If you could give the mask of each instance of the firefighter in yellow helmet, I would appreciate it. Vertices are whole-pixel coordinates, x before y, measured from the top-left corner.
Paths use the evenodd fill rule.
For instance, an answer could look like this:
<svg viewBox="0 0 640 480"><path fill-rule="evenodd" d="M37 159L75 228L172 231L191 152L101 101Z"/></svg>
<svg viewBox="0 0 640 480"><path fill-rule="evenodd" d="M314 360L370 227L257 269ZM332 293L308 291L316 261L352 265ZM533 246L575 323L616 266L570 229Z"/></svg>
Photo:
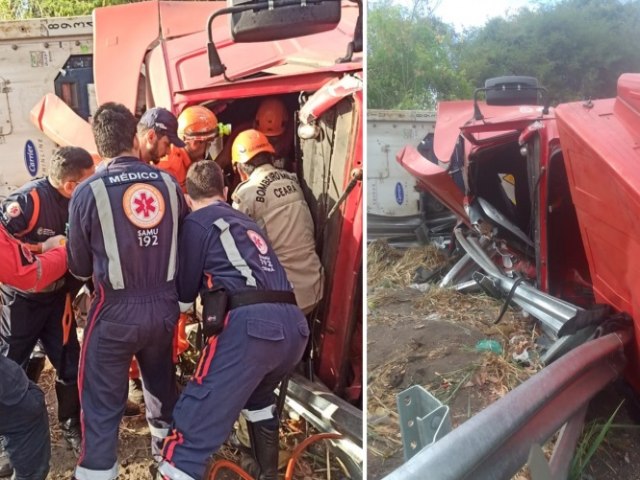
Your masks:
<svg viewBox="0 0 640 480"><path fill-rule="evenodd" d="M264 99L260 104L255 117L254 128L267 136L275 151L274 165L278 168L290 168L289 156L291 151L292 143L292 135L293 131L289 121L289 113L283 101L274 97Z"/></svg>
<svg viewBox="0 0 640 480"><path fill-rule="evenodd" d="M276 151L264 134L254 128L239 133L232 146L232 164L237 170L242 181L232 195L233 207L250 216L266 233L292 284L298 305L305 314L309 314L322 298L324 278L322 265L316 252L313 220L296 175L285 170L275 167L273 163Z"/></svg>
<svg viewBox="0 0 640 480"><path fill-rule="evenodd" d="M172 145L169 155L161 160L156 166L173 174L185 192L186 173L192 163L202 160L208 157L214 161L222 149L222 136L220 132L219 123L214 113L206 107L196 105L185 109L178 118L178 136L186 145L182 148Z"/></svg>

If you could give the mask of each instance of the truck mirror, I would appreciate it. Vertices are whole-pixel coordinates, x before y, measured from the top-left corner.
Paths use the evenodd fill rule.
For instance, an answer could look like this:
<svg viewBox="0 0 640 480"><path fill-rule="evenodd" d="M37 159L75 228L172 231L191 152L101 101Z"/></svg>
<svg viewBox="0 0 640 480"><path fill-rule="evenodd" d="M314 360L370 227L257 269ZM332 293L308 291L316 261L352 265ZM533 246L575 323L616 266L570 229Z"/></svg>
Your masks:
<svg viewBox="0 0 640 480"><path fill-rule="evenodd" d="M339 0L323 0L319 1L307 0L272 0L268 2L252 0L231 0L234 7L248 7L252 9L231 14L231 32L235 42L257 42L278 40L313 34L333 29L338 25L341 17L341 5ZM266 3L266 7L260 7Z"/></svg>
<svg viewBox="0 0 640 480"><path fill-rule="evenodd" d="M233 81L225 75L226 67L221 61L212 37L212 23L215 18L222 15L231 15L231 28L234 41L239 43L269 41L290 38L318 33L336 28L341 18L341 0L231 0L232 6L220 9L210 15L207 22L208 47L208 53L210 76L224 75L228 81ZM362 1L357 1L359 9L359 16L355 34L359 35L359 39L349 44L346 58L350 59L354 51L358 52L362 50L361 34L362 30Z"/></svg>

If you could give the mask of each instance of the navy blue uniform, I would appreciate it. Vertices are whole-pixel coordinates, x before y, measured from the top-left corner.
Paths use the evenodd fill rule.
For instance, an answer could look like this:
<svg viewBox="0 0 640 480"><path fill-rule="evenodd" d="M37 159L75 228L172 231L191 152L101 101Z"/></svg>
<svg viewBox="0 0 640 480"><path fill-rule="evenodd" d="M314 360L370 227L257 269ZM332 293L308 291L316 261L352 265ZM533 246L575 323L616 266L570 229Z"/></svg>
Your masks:
<svg viewBox="0 0 640 480"><path fill-rule="evenodd" d="M61 422L72 421L77 423L80 414L78 401L77 380L79 353L79 345L68 296L74 296L79 287L75 279L64 277L45 288L41 293L26 292L5 285L1 287L3 307L0 336L6 343L6 355L25 368L31 353L38 340L42 342L45 351L57 373L58 418ZM55 235L65 234L68 217L69 200L63 196L52 186L46 177L28 183L10 195L3 203L2 220L8 232L28 244L36 245ZM67 345L63 347L63 319L66 305L70 323Z"/></svg>
<svg viewBox="0 0 640 480"><path fill-rule="evenodd" d="M49 469L49 462L51 454L48 417L42 390L27 378L21 367L11 360L0 355L0 371L2 375L0 382L0 435L4 436L6 447L16 472L13 478L20 479L45 480Z"/></svg>
<svg viewBox="0 0 640 480"><path fill-rule="evenodd" d="M305 317L296 305L281 303L259 303L231 309L226 318L224 329L220 335L210 338L202 353L196 372L183 391L174 411L174 427L163 448L164 459L159 470L169 478L202 478L208 458L223 444L241 410L250 421L273 420L274 389L301 358L309 332ZM180 267L178 285L180 303L187 304L193 302L201 290L219 286L224 287L230 296L242 292L262 290L293 291L290 282L261 229L249 217L220 201L191 213L185 221L180 239Z"/></svg>
<svg viewBox="0 0 640 480"><path fill-rule="evenodd" d="M79 380L83 427L83 447L75 474L79 480L96 478L105 479L116 478L118 469L117 456L118 427L126 404L129 367L134 354L139 364L143 382L147 418L152 436L152 452L157 455L162 439L166 436L177 396L171 353L172 339L179 312L176 284L178 228L187 210L180 188L171 176L132 157L119 157L77 187L71 200L68 245L69 269L75 276L85 279L92 277L95 287L95 296L89 312L80 362Z"/></svg>

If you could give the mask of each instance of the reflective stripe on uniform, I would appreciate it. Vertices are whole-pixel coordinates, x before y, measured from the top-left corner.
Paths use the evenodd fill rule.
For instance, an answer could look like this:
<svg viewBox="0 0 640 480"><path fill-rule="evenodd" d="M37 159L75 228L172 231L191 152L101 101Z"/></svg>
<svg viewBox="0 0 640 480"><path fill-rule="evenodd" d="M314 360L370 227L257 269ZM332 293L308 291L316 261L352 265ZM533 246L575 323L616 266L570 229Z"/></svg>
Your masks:
<svg viewBox="0 0 640 480"><path fill-rule="evenodd" d="M275 417L274 413L276 408L276 404L273 404L259 410L254 410L242 409L241 413L247 421L254 423L262 421L271 419Z"/></svg>
<svg viewBox="0 0 640 480"><path fill-rule="evenodd" d="M178 302L179 304L180 311L181 313L185 313L192 309L194 302L190 302L186 303L182 302Z"/></svg>
<svg viewBox="0 0 640 480"><path fill-rule="evenodd" d="M29 220L27 228L15 234L16 237L22 237L32 231L36 224L39 218L40 210L40 198L37 190L38 189L34 188L29 192L33 205L32 204L33 209L32 214Z"/></svg>
<svg viewBox="0 0 640 480"><path fill-rule="evenodd" d="M158 466L158 471L163 475L167 477L172 480L196 480L186 473L180 470L166 461L164 461Z"/></svg>
<svg viewBox="0 0 640 480"><path fill-rule="evenodd" d="M246 280L246 285L248 286L257 287L257 284L250 268L238 250L236 243L230 231L228 223L223 219L217 219L214 223L221 231L220 239L228 259L231 263L240 273Z"/></svg>
<svg viewBox="0 0 640 480"><path fill-rule="evenodd" d="M79 465L76 467L74 476L78 480L115 480L118 476L119 465L117 461L110 469L106 470L95 470L86 468Z"/></svg>
<svg viewBox="0 0 640 480"><path fill-rule="evenodd" d="M168 190L173 222L172 233L172 237L168 268L167 281L172 281L175 277L176 270L177 248L178 226L178 201L175 183L169 175L163 172L161 175L166 185Z"/></svg>
<svg viewBox="0 0 640 480"><path fill-rule="evenodd" d="M113 214L108 194L102 179L98 179L90 184L96 202L96 206L101 227L104 245L108 260L108 266L109 280L113 289L117 290L125 288L121 263L119 253Z"/></svg>
<svg viewBox="0 0 640 480"><path fill-rule="evenodd" d="M164 439L168 435L169 431L169 428L159 428L154 426L150 423L148 422L149 429L152 436L160 439Z"/></svg>

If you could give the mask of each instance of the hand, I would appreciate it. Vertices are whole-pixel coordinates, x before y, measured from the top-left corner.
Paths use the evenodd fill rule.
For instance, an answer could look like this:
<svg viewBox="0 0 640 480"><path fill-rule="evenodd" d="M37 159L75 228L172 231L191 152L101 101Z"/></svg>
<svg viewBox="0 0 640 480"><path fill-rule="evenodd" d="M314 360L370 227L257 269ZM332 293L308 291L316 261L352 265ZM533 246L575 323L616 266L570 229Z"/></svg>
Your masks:
<svg viewBox="0 0 640 480"><path fill-rule="evenodd" d="M63 235L57 235L52 237L51 237L42 243L42 251L43 253L49 250L57 247L64 246L66 242L66 237Z"/></svg>

